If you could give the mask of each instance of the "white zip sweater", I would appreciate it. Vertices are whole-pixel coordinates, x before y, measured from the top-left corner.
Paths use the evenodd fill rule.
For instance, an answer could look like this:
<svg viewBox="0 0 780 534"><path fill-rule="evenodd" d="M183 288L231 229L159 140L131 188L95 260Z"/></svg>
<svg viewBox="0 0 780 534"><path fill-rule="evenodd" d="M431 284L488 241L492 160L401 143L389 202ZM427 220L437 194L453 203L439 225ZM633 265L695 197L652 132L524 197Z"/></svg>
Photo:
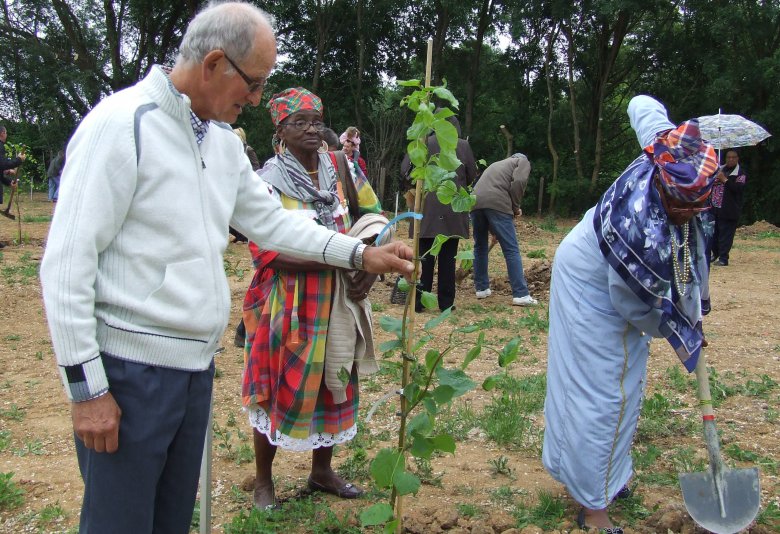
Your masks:
<svg viewBox="0 0 780 534"><path fill-rule="evenodd" d="M226 124L212 122L205 139L198 146L190 122L190 100L176 93L161 68L155 66L144 80L103 100L85 117L69 144L57 208L52 223L40 272L47 317L61 375L70 399L77 402L100 396L109 389L100 353L139 363L192 371L204 370L209 366L229 318L230 296L222 256L228 242L228 226L232 226L265 248L350 269L361 241L336 233L282 208L252 170L239 139Z"/></svg>

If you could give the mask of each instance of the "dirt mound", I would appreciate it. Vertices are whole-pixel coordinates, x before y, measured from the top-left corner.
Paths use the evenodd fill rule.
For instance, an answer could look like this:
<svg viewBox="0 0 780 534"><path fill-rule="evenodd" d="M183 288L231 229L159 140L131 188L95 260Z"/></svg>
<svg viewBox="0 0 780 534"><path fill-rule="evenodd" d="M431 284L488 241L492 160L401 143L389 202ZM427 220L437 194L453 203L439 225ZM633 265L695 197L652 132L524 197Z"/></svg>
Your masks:
<svg viewBox="0 0 780 534"><path fill-rule="evenodd" d="M774 233L775 234L780 235L780 227L774 225L764 220L755 222L753 225L739 227L736 231L736 235L743 238L756 237L762 234Z"/></svg>

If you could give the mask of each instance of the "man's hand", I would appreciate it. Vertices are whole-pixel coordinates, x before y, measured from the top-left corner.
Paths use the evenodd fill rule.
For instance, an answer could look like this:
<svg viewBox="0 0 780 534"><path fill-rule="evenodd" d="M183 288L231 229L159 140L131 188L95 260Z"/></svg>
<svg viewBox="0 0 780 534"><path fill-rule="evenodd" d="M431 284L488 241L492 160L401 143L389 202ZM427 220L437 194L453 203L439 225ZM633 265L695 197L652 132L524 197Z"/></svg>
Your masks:
<svg viewBox="0 0 780 534"><path fill-rule="evenodd" d="M413 260L413 252L411 248L400 241L395 241L379 247L368 246L363 250L363 266L364 270L372 273L378 273L395 272L401 274L411 274L415 266L409 260Z"/></svg>
<svg viewBox="0 0 780 534"><path fill-rule="evenodd" d="M18 154L17 155L18 158L22 160L23 163L26 159L26 155L23 151Z"/></svg>
<svg viewBox="0 0 780 534"><path fill-rule="evenodd" d="M716 176L716 178L720 183L724 183L728 181L728 177L721 171L719 171Z"/></svg>
<svg viewBox="0 0 780 534"><path fill-rule="evenodd" d="M97 452L105 452L114 453L118 448L118 434L121 411L110 392L88 401L72 403L71 407L74 432L87 448L93 449Z"/></svg>
<svg viewBox="0 0 780 534"><path fill-rule="evenodd" d="M364 271L358 271L353 278L346 277L351 280L349 287L347 289L347 295L349 299L357 302L367 298L369 292L378 275Z"/></svg>

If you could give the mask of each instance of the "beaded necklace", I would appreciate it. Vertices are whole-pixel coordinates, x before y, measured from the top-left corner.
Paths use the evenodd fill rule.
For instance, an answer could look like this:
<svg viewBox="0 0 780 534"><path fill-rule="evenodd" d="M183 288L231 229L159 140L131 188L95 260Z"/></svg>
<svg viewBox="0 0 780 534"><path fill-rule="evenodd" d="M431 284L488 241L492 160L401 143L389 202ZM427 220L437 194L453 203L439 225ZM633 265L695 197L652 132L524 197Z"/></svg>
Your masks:
<svg viewBox="0 0 780 534"><path fill-rule="evenodd" d="M678 243L674 228L670 228L670 232L672 248L672 260L674 280L675 285L680 296L684 296L687 292L692 278L691 273L691 264L689 240L690 221L682 227L682 242ZM683 249L682 254L682 266L678 260L680 249Z"/></svg>

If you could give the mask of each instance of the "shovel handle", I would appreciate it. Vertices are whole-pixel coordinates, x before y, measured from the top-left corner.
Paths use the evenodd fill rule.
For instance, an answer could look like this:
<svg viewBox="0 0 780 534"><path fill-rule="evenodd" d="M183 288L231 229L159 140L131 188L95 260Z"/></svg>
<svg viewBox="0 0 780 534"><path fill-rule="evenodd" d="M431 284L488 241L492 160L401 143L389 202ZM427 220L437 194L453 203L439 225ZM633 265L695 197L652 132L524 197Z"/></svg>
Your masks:
<svg viewBox="0 0 780 534"><path fill-rule="evenodd" d="M698 394L699 403L704 421L714 421L714 413L711 396L708 373L706 366L705 350L702 348L695 368L695 372L697 380Z"/></svg>

